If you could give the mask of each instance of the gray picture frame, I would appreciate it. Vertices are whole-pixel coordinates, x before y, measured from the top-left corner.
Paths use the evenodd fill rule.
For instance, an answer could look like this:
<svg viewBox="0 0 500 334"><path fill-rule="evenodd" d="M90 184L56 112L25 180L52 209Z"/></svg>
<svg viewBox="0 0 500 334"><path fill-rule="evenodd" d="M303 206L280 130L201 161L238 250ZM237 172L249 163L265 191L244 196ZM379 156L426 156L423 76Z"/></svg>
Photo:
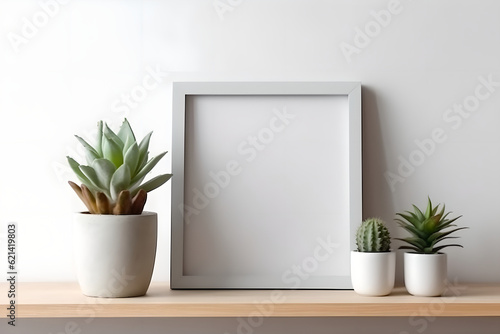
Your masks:
<svg viewBox="0 0 500 334"><path fill-rule="evenodd" d="M362 218L362 131L361 82L173 82L173 112L171 251L171 289L352 289L349 266L350 250L355 249L354 233ZM251 197L253 183L260 183L258 195ZM242 168L242 164L258 154L262 155ZM296 175L297 171L304 171L300 177L287 177L287 172ZM231 147L237 148L241 155L231 156ZM212 175L211 183L203 180L206 174ZM295 122L286 128L287 116ZM297 157L295 151L302 152L304 159ZM272 218L264 223L268 210ZM253 128L258 136L251 136Z"/></svg>

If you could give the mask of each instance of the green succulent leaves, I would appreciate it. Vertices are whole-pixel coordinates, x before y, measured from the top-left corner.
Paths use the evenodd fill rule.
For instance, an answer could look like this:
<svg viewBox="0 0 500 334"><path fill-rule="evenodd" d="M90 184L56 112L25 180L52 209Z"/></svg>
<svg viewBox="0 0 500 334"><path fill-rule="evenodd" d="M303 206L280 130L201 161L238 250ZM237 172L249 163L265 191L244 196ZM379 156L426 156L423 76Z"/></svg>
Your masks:
<svg viewBox="0 0 500 334"><path fill-rule="evenodd" d="M82 187L70 182L71 186L86 205L90 213L113 214L140 214L146 201L146 193L159 187L165 183L171 178L172 174L163 174L155 177L148 181L143 183L145 178L167 152L162 153L150 159L148 150L152 131L148 134L138 143L129 122L125 119L117 133L113 132L104 121L98 122L98 130L94 147L79 136L74 136L84 146L87 165L82 165L72 158L67 157L70 166L82 184Z"/></svg>
<svg viewBox="0 0 500 334"><path fill-rule="evenodd" d="M449 236L453 233L463 229L467 229L469 227L452 228L458 226L453 223L461 216L450 219L447 218L450 212L446 213L444 204L442 209L438 212L439 204L434 208L429 197L428 204L424 214L417 206L413 205L414 212L407 211L404 213L396 213L400 218L395 219L399 225L412 235L406 238L395 238L398 240L404 241L407 245L398 248L411 250L417 253L426 254L435 254L447 247L455 246L459 248L464 246L457 244L436 245L440 242L447 239L455 239L459 237Z"/></svg>
<svg viewBox="0 0 500 334"><path fill-rule="evenodd" d="M377 218L369 218L362 222L362 223L356 232L356 238L357 250L360 252L389 252L391 243L390 233L382 220Z"/></svg>

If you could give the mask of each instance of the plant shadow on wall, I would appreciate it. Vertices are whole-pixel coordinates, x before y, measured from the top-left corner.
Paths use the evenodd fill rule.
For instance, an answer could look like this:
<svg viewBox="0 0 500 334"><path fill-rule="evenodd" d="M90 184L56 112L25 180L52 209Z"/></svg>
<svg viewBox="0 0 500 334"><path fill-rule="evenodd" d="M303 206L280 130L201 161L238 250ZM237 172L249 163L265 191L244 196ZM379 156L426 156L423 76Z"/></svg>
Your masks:
<svg viewBox="0 0 500 334"><path fill-rule="evenodd" d="M68 156L69 165L83 185L69 181L70 185L87 207L89 211L75 214L75 256L78 280L82 291L85 295L95 297L130 297L144 295L149 287L154 267L157 241L157 214L153 212L142 212L147 198L147 193L163 185L171 178L172 174L162 174L144 182L145 178L167 152L166 151L150 159L148 150L152 131L138 142L126 118L118 132L114 132L100 120L95 143L91 145L80 137L76 137L85 149L87 165L82 165Z"/></svg>
<svg viewBox="0 0 500 334"><path fill-rule="evenodd" d="M394 208L392 204L392 194L385 181L384 174L387 168L385 151L380 123L380 114L377 103L375 91L366 86L363 86L362 96L363 118L363 175L363 217L379 217L386 218L387 221L393 218ZM394 235L392 226L388 226L390 232Z"/></svg>

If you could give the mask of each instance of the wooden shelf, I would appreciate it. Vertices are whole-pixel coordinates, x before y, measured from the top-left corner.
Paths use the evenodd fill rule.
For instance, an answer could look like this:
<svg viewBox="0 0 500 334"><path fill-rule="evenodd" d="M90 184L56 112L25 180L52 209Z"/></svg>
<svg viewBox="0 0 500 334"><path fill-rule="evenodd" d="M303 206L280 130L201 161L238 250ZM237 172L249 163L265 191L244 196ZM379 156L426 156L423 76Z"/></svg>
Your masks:
<svg viewBox="0 0 500 334"><path fill-rule="evenodd" d="M349 317L396 316L500 316L500 284L465 284L449 289L444 297L417 297L408 295L404 288L396 288L390 296L382 297L362 297L350 290L170 290L168 283L153 282L146 296L133 298L91 298L82 295L76 283L19 283L17 287L16 314L17 318L56 318L73 317L82 318L105 317L245 317L254 316L281 317L328 317L345 316ZM4 310L10 304L7 295L8 288L6 283L0 283L0 308Z"/></svg>

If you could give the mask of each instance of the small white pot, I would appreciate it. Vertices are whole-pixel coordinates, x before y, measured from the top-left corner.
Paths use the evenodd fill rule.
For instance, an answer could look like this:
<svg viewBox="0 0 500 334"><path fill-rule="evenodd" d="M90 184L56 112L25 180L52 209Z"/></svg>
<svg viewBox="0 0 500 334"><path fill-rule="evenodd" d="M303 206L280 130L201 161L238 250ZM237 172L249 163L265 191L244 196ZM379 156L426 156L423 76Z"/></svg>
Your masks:
<svg viewBox="0 0 500 334"><path fill-rule="evenodd" d="M74 238L75 242L75 259L78 282L84 295L95 297L131 297L144 295L149 287L154 267L157 241L157 214L152 212L144 212L140 215L103 215L84 213L76 213L75 218Z"/></svg>
<svg viewBox="0 0 500 334"><path fill-rule="evenodd" d="M447 275L447 257L445 253L429 254L405 253L404 256L404 278L407 291L411 294L417 296L440 296L444 291L446 287Z"/></svg>
<svg viewBox="0 0 500 334"><path fill-rule="evenodd" d="M365 252L351 251L351 280L355 292L362 295L377 296L384 296L390 294L394 287L396 260L396 252Z"/></svg>

